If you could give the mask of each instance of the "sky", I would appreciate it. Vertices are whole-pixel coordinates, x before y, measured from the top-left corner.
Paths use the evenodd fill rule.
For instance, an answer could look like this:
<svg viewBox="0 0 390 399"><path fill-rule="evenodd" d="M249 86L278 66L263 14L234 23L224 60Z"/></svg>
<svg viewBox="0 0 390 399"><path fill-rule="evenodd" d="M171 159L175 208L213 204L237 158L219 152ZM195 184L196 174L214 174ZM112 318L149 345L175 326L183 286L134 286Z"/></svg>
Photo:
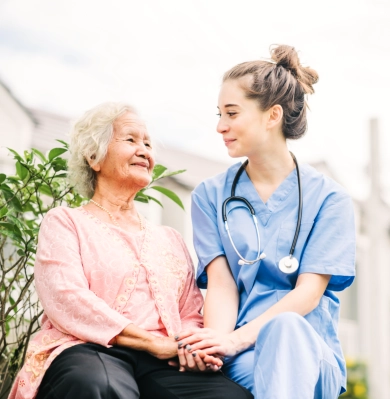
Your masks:
<svg viewBox="0 0 390 399"><path fill-rule="evenodd" d="M367 198L369 191L368 169L369 155L369 118L379 118L381 179L384 197L390 199L390 115L389 109L390 75L390 0L330 0L324 1L302 0L239 0L112 0L108 1L96 0L0 0L0 78L23 104L74 118L103 101L125 101L134 105L146 121L151 134L161 145L171 146L230 163L236 162L228 157L220 135L215 130L218 119L216 106L223 73L239 62L269 57L269 46L273 44L290 44L298 50L302 64L316 69L320 77L313 96L309 98L309 130L304 138L288 145L301 162L326 161L334 174L356 200Z"/></svg>

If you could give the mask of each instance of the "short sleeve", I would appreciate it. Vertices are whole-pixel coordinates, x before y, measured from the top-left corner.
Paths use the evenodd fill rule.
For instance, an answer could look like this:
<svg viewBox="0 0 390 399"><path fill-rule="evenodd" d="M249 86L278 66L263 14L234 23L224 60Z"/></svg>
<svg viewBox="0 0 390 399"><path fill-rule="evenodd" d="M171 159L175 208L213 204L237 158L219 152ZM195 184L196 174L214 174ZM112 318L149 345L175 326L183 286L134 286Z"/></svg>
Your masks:
<svg viewBox="0 0 390 399"><path fill-rule="evenodd" d="M210 200L206 192L205 186L202 182L192 193L192 201L191 210L193 229L193 234L194 246L198 257L197 278L197 283L200 288L207 288L207 275L205 271L206 266L215 258L226 253L225 252L221 240L218 227L217 218L217 212L214 205Z"/></svg>
<svg viewBox="0 0 390 399"><path fill-rule="evenodd" d="M337 195L337 199L333 198L325 200L314 222L314 225L310 234L301 260L300 273L309 273L328 274L332 276L329 282L327 289L335 291L341 291L351 285L355 276L356 230L355 232L354 212L352 200L349 196L344 193Z"/></svg>

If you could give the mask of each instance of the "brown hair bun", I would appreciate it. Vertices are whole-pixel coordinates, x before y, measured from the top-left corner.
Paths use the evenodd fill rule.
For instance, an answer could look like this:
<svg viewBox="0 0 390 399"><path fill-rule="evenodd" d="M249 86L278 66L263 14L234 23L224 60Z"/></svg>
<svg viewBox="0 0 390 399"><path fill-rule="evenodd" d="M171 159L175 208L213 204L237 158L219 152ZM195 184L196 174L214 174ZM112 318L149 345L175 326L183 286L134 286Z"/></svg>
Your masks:
<svg viewBox="0 0 390 399"><path fill-rule="evenodd" d="M249 82L243 83L243 89L247 98L255 100L259 105L261 110L267 110L278 103L283 109L283 117L282 130L285 138L294 140L298 139L304 135L307 129L307 122L306 111L307 107L305 95L314 93L313 85L318 81L318 75L316 71L308 67L303 67L300 63L298 54L293 47L286 45L271 46L271 60L262 60L243 62L233 67L224 74L223 81L231 79L240 79L245 76L250 75L253 79Z"/></svg>
<svg viewBox="0 0 390 399"><path fill-rule="evenodd" d="M271 58L277 65L282 67L291 72L301 85L305 94L313 94L314 90L313 85L318 82L319 77L316 71L308 67L303 67L300 63L299 57L297 52L294 47L286 45L276 45L270 47Z"/></svg>

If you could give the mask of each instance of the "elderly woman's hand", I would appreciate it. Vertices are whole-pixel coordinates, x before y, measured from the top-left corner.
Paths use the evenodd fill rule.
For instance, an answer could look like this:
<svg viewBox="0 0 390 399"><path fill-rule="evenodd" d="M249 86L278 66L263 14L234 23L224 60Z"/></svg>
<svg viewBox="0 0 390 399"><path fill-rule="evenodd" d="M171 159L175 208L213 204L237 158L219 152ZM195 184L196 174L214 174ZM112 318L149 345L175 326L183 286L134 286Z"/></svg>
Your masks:
<svg viewBox="0 0 390 399"><path fill-rule="evenodd" d="M142 329L130 323L125 329L112 340L112 344L127 347L146 352L160 359L170 359L177 356L177 343L173 337L158 337L145 330Z"/></svg>
<svg viewBox="0 0 390 399"><path fill-rule="evenodd" d="M152 355L159 359L169 359L173 358L177 356L177 344L174 339L175 338L169 337L155 337L148 349L145 350Z"/></svg>

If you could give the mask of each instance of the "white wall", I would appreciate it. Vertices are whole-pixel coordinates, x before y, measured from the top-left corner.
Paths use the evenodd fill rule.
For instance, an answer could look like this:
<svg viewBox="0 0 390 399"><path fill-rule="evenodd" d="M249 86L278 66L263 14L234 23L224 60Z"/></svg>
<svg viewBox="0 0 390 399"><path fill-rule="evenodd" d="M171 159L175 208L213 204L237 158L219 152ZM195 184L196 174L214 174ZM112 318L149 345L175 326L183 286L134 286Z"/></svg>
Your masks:
<svg viewBox="0 0 390 399"><path fill-rule="evenodd" d="M22 153L31 146L32 134L33 134L34 124L32 120L22 107L18 104L4 87L0 83L0 172L13 173L15 170L13 166L14 162L13 158L7 149L7 147Z"/></svg>

